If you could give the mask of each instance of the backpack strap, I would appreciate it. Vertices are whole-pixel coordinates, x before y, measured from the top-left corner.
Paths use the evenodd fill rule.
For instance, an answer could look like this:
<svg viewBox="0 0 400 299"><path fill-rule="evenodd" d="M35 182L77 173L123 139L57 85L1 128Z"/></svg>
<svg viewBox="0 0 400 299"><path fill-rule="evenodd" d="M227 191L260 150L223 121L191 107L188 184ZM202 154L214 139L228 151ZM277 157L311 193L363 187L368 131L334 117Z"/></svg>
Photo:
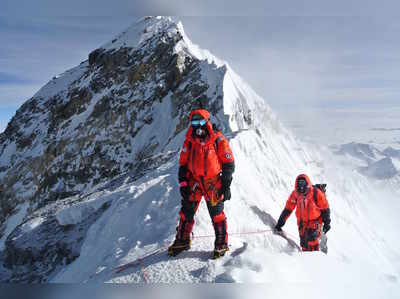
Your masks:
<svg viewBox="0 0 400 299"><path fill-rule="evenodd" d="M313 196L314 202L318 208L317 200L317 196L318 190L319 188L315 186L313 186Z"/></svg>
<svg viewBox="0 0 400 299"><path fill-rule="evenodd" d="M318 209L320 209L318 205L317 199L318 193L318 188L325 196L326 192L326 184L315 184L317 185L313 185L313 198L314 202Z"/></svg>
<svg viewBox="0 0 400 299"><path fill-rule="evenodd" d="M214 147L217 154L218 152L218 145L220 141L222 141L223 138L220 136L219 136L215 138L214 143Z"/></svg>
<svg viewBox="0 0 400 299"><path fill-rule="evenodd" d="M212 123L212 128L214 132L220 132L221 131L219 127L216 125L218 124Z"/></svg>

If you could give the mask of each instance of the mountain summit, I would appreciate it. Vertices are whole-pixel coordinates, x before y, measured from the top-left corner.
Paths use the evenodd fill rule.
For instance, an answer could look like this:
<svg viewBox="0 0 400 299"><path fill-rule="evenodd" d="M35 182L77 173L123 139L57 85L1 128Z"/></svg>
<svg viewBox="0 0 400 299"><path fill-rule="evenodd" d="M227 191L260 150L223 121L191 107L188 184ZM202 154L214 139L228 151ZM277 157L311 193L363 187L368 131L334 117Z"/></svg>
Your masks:
<svg viewBox="0 0 400 299"><path fill-rule="evenodd" d="M10 227L5 221L14 215L26 219L42 209L47 211L49 206L57 206L65 199L79 201L94 188L109 186L111 180L126 177L134 180L159 167L175 157L182 144L188 125L188 116L191 110L200 107L208 109L213 116L213 120L224 132L233 134L255 125L254 111L258 110L269 111L262 100L223 62L191 43L185 34L181 23L177 23L168 17L145 17L106 44L90 53L87 61L72 69L54 78L21 107L8 125L4 133L0 135L0 182L3 187L0 197L0 220L6 233L2 239L3 244L15 227ZM21 260L25 253L16 254L6 251L8 264L22 264L27 261ZM11 249L18 253L17 246L8 238ZM75 253L70 253L68 258L73 259Z"/></svg>
<svg viewBox="0 0 400 299"><path fill-rule="evenodd" d="M368 243L379 235L384 241L387 236L369 221L373 209L364 210L366 203L375 204L365 196L373 194L366 180L340 170L325 155L323 163L319 153L302 144L282 126L266 103L224 62L193 44L185 34L182 24L167 17L145 17L112 40L89 54L88 60L54 78L19 109L0 138L0 216L2 237L0 243L4 268L0 269L0 280L11 282L192 282L291 281L291 277L312 277L312 281L324 277L323 264L336 273L356 273L346 262L356 257L368 261L368 267L361 279L375 279L370 270L379 266L376 276L383 280L397 279L397 267L389 262L399 253L382 240L379 251ZM188 116L191 110L200 107L210 110L214 122L229 139L237 165L232 184L232 199L225 204L233 252L225 257L223 264L209 262L207 257L214 241L209 239L212 228L203 202L195 219L193 250L169 260L161 249L174 238L180 199L177 177L178 156L189 124ZM293 244L299 241L294 220L285 227L290 234L289 240L273 234L271 230L293 187L296 176L303 172L309 174L313 181L329 183L329 201L334 202L332 209L332 248L329 257L316 253L316 262L301 255ZM113 269L156 250L161 250L139 265L117 275ZM293 269L294 274L287 276L283 268ZM358 214L357 221L353 219L353 211ZM343 243L356 245L342 248ZM278 269L269 275L267 269Z"/></svg>

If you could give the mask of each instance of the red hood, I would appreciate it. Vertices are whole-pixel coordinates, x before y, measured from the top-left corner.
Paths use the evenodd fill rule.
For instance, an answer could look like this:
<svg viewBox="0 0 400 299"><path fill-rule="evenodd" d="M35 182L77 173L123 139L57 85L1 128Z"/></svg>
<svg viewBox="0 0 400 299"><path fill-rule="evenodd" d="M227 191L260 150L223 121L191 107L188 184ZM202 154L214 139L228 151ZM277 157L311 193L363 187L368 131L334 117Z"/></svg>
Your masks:
<svg viewBox="0 0 400 299"><path fill-rule="evenodd" d="M198 110L193 110L190 114L190 122L192 119L193 115L198 114L200 114L204 119L209 120L210 116L210 114L207 110L203 109L196 109Z"/></svg>
<svg viewBox="0 0 400 299"><path fill-rule="evenodd" d="M210 115L210 114L207 110L203 109L196 109L198 110L193 110L190 114L190 116L189 117L191 122L193 115L198 114L200 114L203 118L207 120L207 121L206 125L210 136L212 136L214 133L211 122L209 121ZM190 126L186 135L186 138L192 136L192 126Z"/></svg>
<svg viewBox="0 0 400 299"><path fill-rule="evenodd" d="M295 184L295 190L297 190L297 188L298 180L302 178L306 180L307 183L309 188L313 187L312 186L312 184L309 178L306 174L301 174L297 176Z"/></svg>

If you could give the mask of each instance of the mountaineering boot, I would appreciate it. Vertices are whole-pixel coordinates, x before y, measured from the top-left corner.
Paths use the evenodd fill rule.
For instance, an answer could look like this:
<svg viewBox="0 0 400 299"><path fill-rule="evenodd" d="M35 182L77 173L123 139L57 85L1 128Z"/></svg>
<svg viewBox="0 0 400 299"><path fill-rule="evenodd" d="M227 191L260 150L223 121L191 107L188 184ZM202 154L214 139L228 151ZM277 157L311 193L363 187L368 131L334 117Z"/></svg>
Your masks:
<svg viewBox="0 0 400 299"><path fill-rule="evenodd" d="M213 255L213 259L215 259L225 255L225 252L229 250L228 244L227 223L225 215L222 211L221 213L214 217L213 218L213 224L215 232L215 238Z"/></svg>
<svg viewBox="0 0 400 299"><path fill-rule="evenodd" d="M193 228L194 222L193 220L189 221L186 220L182 217L180 220L178 227L176 228L177 232L176 237L174 242L168 249L168 255L171 256L175 256L177 255L181 252L185 250L189 250L191 245L191 241L190 236Z"/></svg>
<svg viewBox="0 0 400 299"><path fill-rule="evenodd" d="M172 245L168 247L168 255L171 256L176 256L183 251L188 250L190 249L191 245L191 239L183 240L176 239Z"/></svg>
<svg viewBox="0 0 400 299"><path fill-rule="evenodd" d="M229 248L227 244L224 244L216 246L213 252L213 259L217 259L225 255L226 252L229 251Z"/></svg>

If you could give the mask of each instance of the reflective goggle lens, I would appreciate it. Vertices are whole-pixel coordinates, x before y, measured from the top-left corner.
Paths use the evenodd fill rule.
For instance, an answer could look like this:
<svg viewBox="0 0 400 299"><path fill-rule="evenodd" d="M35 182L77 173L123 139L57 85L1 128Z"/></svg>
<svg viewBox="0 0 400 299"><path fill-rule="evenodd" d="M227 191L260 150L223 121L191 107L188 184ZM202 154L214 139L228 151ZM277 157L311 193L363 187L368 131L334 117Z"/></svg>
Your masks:
<svg viewBox="0 0 400 299"><path fill-rule="evenodd" d="M195 120L191 121L191 124L194 126L202 126L206 124L206 120L204 119L200 120Z"/></svg>

